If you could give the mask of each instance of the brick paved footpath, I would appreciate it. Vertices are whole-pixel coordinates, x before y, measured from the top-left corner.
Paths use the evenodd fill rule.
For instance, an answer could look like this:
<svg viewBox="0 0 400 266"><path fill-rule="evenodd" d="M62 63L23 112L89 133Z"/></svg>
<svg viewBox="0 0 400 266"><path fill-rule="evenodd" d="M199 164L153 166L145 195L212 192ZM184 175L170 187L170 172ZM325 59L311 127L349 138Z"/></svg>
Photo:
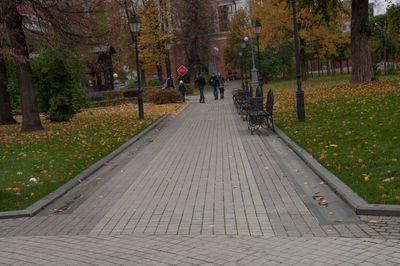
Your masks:
<svg viewBox="0 0 400 266"><path fill-rule="evenodd" d="M211 264L270 265L280 264L293 265L325 265L329 264L360 265L400 265L400 218L358 216L316 176L274 135L266 130L252 136L247 130L247 125L238 116L230 97L217 101L211 100L211 95L207 95L206 104L199 104L196 100L178 116L172 118L99 171L81 185L35 217L20 219L0 220L0 264L73 264L174 265ZM329 203L324 209L312 197L316 195L323 196ZM226 87L229 96L234 85Z"/></svg>

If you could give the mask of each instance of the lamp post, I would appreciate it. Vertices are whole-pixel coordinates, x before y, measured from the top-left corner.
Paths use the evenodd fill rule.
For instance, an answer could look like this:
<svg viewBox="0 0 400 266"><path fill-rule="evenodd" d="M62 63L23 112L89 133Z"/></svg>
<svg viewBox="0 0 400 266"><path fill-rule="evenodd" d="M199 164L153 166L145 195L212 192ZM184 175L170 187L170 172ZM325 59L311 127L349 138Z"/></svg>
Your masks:
<svg viewBox="0 0 400 266"><path fill-rule="evenodd" d="M243 59L242 61L243 57L243 53L241 49L239 52L240 60L240 70L241 76L242 88L243 92L245 89L243 75L243 61L242 63Z"/></svg>
<svg viewBox="0 0 400 266"><path fill-rule="evenodd" d="M257 44L257 48L258 66L258 76L259 80L258 87L256 92L256 96L262 97L263 95L263 87L261 75L261 71L260 62L261 62L260 58L259 39L259 34L260 36L262 26L259 20L258 19L254 21L253 25L253 29L256 36Z"/></svg>
<svg viewBox="0 0 400 266"><path fill-rule="evenodd" d="M248 92L249 92L248 84L247 75L247 70L244 60L243 61L243 70L245 77L245 87ZM246 39L247 38L243 39L240 43L242 50L243 52L246 47Z"/></svg>
<svg viewBox="0 0 400 266"><path fill-rule="evenodd" d="M296 66L297 86L297 90L296 94L297 102L297 111L298 121L303 122L305 122L305 117L304 96L304 92L301 87L302 86L301 79L301 74L300 65L299 54L298 35L298 31L296 13L296 0L292 0L293 13L294 31L295 54L296 60Z"/></svg>
<svg viewBox="0 0 400 266"><path fill-rule="evenodd" d="M144 115L143 100L141 87L140 72L139 63L138 42L138 37L140 30L141 22L139 18L136 14L133 14L133 16L129 18L128 22L129 24L131 35L133 39L135 44L136 54L137 77L138 85L138 96L139 114L139 118L140 120L144 119Z"/></svg>
<svg viewBox="0 0 400 266"><path fill-rule="evenodd" d="M170 54L171 44L168 38L166 41L165 39L164 45L167 52L167 63L166 67L167 71L167 76L170 77L171 75L171 71Z"/></svg>

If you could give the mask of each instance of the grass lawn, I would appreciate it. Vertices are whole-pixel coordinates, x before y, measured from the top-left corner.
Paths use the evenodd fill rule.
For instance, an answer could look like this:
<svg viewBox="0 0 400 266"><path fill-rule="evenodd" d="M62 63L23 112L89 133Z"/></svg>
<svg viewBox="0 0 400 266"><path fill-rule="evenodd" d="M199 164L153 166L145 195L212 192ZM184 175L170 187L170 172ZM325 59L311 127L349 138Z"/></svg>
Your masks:
<svg viewBox="0 0 400 266"><path fill-rule="evenodd" d="M27 133L20 133L20 125L6 126L0 126L0 211L16 210L23 209L67 182L86 168L107 155L147 127L163 115L175 108L176 104L145 106L145 120L139 122L136 105L124 105L104 108L88 109L76 115L70 122L60 123L53 123L43 119L44 131ZM38 184L29 182L29 178L37 178Z"/></svg>
<svg viewBox="0 0 400 266"><path fill-rule="evenodd" d="M310 79L304 84L306 113L306 123L297 122L295 89L296 91L296 81L288 81L266 84L264 89L274 88L275 96L275 114L276 124L291 138L310 153L323 165L349 186L369 203L400 204L400 78L393 77L376 82L361 84L349 84L349 76L337 76L332 79L328 77Z"/></svg>

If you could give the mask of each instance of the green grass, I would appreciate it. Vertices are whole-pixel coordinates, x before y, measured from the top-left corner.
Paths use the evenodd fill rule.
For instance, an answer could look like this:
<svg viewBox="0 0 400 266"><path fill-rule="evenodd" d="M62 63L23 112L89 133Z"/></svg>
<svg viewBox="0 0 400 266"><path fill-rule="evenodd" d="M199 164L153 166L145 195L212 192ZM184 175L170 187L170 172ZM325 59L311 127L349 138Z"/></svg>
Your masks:
<svg viewBox="0 0 400 266"><path fill-rule="evenodd" d="M23 133L19 132L19 126L0 126L0 211L4 211L24 209L39 199L48 194L67 182L88 167L114 150L144 129L165 113L172 110L176 105L151 106L145 106L145 120L141 121L137 120L137 109L132 105L93 109L86 110L76 116L70 123L52 123L44 121L45 130L40 132ZM29 182L29 178L36 178L38 183Z"/></svg>
<svg viewBox="0 0 400 266"><path fill-rule="evenodd" d="M305 84L304 88L306 96L306 123L298 123L296 115L295 90L292 86L295 81L288 81L269 84L265 87L273 87L276 94L277 108L275 118L278 126L296 142L311 153L317 160L349 186L369 203L394 204L400 204L400 83L400 79L381 78L381 82L351 85L345 79L335 78L330 80L325 77L321 79L313 79Z"/></svg>

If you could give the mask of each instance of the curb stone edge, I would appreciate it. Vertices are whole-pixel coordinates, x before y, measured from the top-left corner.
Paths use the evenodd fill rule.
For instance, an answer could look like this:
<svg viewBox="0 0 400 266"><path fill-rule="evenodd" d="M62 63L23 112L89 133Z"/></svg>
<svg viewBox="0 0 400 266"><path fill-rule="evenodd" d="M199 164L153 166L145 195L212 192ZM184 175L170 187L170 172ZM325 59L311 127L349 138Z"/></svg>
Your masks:
<svg viewBox="0 0 400 266"><path fill-rule="evenodd" d="M315 158L302 148L285 134L285 133L275 126L276 133L284 143L286 143L311 169L313 171L332 189L350 205L358 215L385 216L400 216L400 205L370 204L368 203L358 195L349 187L345 184L336 176L319 163Z"/></svg>
<svg viewBox="0 0 400 266"><path fill-rule="evenodd" d="M147 135L151 131L164 121L167 117L171 115L174 111L178 110L183 106L180 104L170 112L164 115L145 129L128 141L123 144L118 148L106 156L90 166L84 170L79 174L69 181L60 187L44 197L40 199L25 209L21 210L10 211L0 212L0 219L7 219L16 218L31 217L37 214L44 208L63 196L64 195L102 167L103 167L105 163L110 161L119 155L129 147L140 139Z"/></svg>

